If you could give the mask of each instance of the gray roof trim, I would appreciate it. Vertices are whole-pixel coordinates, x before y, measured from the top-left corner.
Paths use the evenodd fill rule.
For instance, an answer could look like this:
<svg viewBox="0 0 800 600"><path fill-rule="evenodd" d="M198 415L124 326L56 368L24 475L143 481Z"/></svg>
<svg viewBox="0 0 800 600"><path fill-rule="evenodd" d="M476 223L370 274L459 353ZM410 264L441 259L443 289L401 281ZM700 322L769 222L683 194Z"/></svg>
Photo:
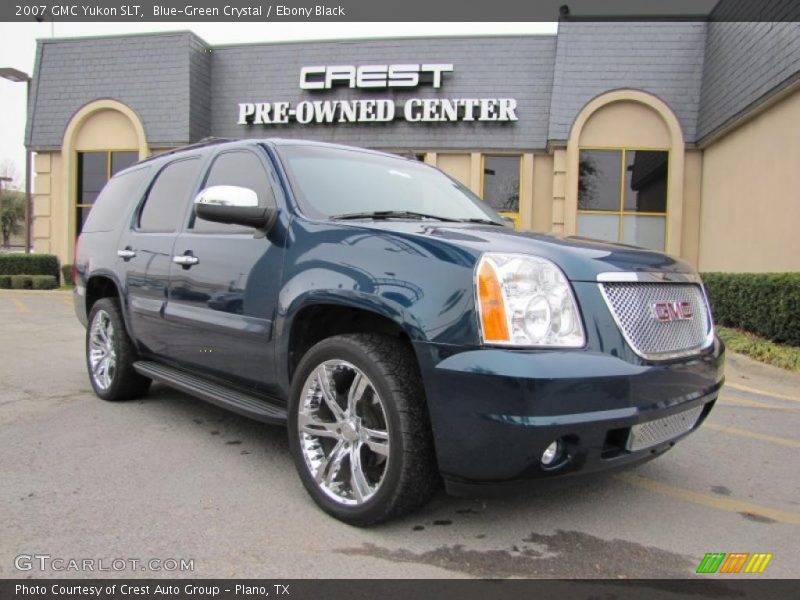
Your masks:
<svg viewBox="0 0 800 600"><path fill-rule="evenodd" d="M358 44L368 42L389 42L442 40L446 41L507 38L511 39L556 38L557 34L542 33L532 34L491 33L470 35L462 34L454 34L430 36L419 35L407 36L383 36L379 38L372 37L332 38L319 38L304 40L282 40L258 42L244 42L212 45L214 50L258 46L277 46L323 44Z"/></svg>
<svg viewBox="0 0 800 600"><path fill-rule="evenodd" d="M189 36L195 38L205 45L210 47L211 46L191 30L168 30L166 31L125 33L110 35L92 35L68 37L38 38L35 41L39 44L75 42L97 41L112 39L142 38L147 37L160 37Z"/></svg>
<svg viewBox="0 0 800 600"><path fill-rule="evenodd" d="M37 44L34 68L32 77L30 83L28 102L26 108L26 123L24 139L24 144L27 149L31 149L32 132L36 111L34 110L37 101L39 85L38 73L40 68L42 55L42 46Z"/></svg>
<svg viewBox="0 0 800 600"><path fill-rule="evenodd" d="M797 72L730 117L710 131L697 141L696 146L701 149L706 147L715 141L756 117L767 109L800 89L800 72Z"/></svg>

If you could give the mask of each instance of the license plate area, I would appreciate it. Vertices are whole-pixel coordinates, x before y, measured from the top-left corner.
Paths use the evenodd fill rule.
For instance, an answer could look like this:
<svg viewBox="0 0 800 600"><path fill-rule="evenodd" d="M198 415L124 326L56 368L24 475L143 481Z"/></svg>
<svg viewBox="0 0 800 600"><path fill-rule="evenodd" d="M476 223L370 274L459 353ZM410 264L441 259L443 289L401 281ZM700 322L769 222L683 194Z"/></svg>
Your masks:
<svg viewBox="0 0 800 600"><path fill-rule="evenodd" d="M649 421L632 426L626 444L625 449L629 451L638 451L673 439L689 431L694 427L701 415L704 407L701 405L694 408L662 418Z"/></svg>

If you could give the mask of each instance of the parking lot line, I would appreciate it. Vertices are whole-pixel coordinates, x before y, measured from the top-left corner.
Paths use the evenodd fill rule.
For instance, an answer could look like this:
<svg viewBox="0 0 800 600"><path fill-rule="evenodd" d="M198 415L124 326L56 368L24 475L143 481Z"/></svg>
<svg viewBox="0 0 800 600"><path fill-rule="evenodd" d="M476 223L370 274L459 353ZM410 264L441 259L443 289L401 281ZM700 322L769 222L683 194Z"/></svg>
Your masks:
<svg viewBox="0 0 800 600"><path fill-rule="evenodd" d="M800 398L786 395L765 390L750 387L735 383L726 383L725 386L726 387L749 393L777 398L796 402L800 402Z"/></svg>
<svg viewBox="0 0 800 600"><path fill-rule="evenodd" d="M710 423L706 422L703 426L704 428L750 438L792 448L800 448L800 441L760 433L733 427L722 426L715 423Z"/></svg>
<svg viewBox="0 0 800 600"><path fill-rule="evenodd" d="M785 406L767 403L741 398L734 397L727 395L722 395L721 400L723 405L731 405L765 409L790 412L798 412L797 408L793 406Z"/></svg>
<svg viewBox="0 0 800 600"><path fill-rule="evenodd" d="M753 514L787 524L800 525L800 514L780 510L748 502L716 496L707 495L659 481L654 480L630 473L625 473L614 476L618 479L637 487L695 504L729 512Z"/></svg>
<svg viewBox="0 0 800 600"><path fill-rule="evenodd" d="M14 304L19 312L27 313L31 312L30 308L21 300L17 298L11 297L11 300Z"/></svg>

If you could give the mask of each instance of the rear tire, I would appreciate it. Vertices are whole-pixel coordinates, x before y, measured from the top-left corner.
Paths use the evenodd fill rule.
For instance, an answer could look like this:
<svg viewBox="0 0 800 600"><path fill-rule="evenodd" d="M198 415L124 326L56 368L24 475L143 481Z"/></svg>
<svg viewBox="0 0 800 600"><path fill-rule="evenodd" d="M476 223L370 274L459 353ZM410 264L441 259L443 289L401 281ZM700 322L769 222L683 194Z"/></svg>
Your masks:
<svg viewBox="0 0 800 600"><path fill-rule="evenodd" d="M112 401L119 401L137 398L145 394L150 386L151 380L138 374L133 368L133 364L138 358L134 344L128 335L118 303L115 298L103 298L94 303L89 314L86 332L86 359L89 378L96 395L105 400Z"/></svg>
<svg viewBox="0 0 800 600"><path fill-rule="evenodd" d="M352 334L331 337L315 345L301 360L293 379L288 418L290 447L297 470L308 493L325 512L351 525L367 526L409 513L425 505L436 491L440 484L423 387L412 349L399 339L377 334Z"/></svg>

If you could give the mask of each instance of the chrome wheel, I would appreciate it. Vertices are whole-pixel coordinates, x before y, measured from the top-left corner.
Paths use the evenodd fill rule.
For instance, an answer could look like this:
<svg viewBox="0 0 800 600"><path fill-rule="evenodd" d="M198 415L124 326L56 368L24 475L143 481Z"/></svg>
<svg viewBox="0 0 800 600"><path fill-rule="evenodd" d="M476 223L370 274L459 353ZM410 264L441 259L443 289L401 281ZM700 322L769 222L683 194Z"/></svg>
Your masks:
<svg viewBox="0 0 800 600"><path fill-rule="evenodd" d="M359 505L365 503L377 492L387 473L390 442L385 408L377 391L366 375L354 365L342 360L328 360L316 367L305 381L298 409L297 426L301 452L311 475L319 488L334 501L348 505Z"/></svg>
<svg viewBox="0 0 800 600"><path fill-rule="evenodd" d="M104 310L98 310L95 315L90 326L88 357L91 377L96 386L102 390L106 390L112 385L116 372L116 364L117 360L114 342L114 328L109 314Z"/></svg>

